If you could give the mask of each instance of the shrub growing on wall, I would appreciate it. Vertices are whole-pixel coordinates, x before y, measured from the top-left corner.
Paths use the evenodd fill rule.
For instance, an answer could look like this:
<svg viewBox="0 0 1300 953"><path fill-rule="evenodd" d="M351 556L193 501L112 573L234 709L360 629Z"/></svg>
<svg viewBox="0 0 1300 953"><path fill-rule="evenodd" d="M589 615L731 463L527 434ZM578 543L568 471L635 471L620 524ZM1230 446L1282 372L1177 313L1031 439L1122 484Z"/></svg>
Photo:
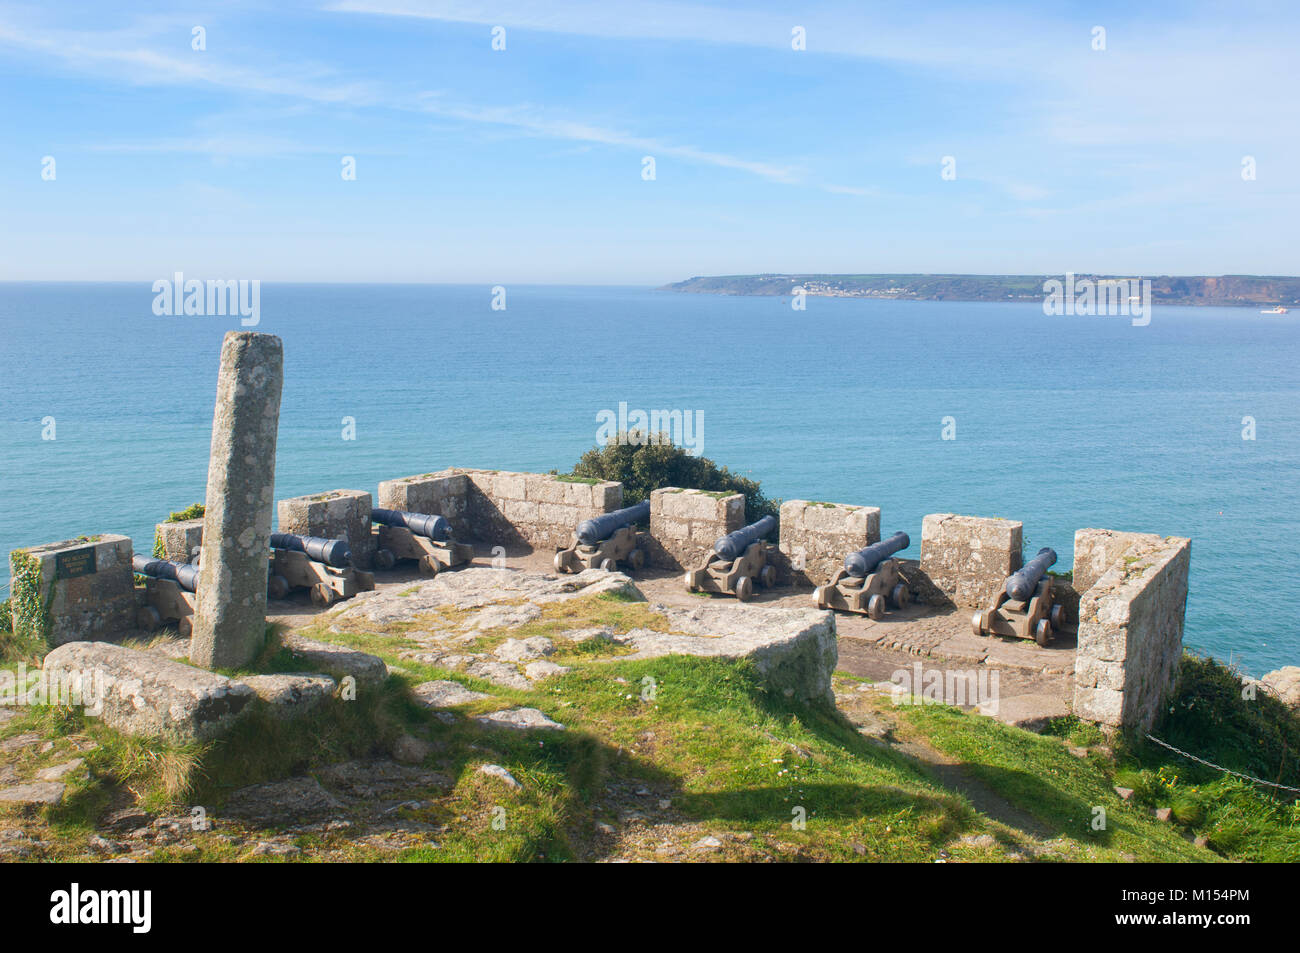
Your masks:
<svg viewBox="0 0 1300 953"><path fill-rule="evenodd" d="M39 653L46 640L50 626L49 610L53 594L52 586L45 599L41 598L41 562L23 550L14 550L10 556L12 575L11 589L7 607L8 631L0 626L0 657L8 660L25 659Z"/></svg>
<svg viewBox="0 0 1300 953"><path fill-rule="evenodd" d="M746 523L753 522L765 515L779 515L780 500L770 500L762 493L759 482L731 472L708 458L693 456L683 448L672 444L669 435L663 434L648 439L637 431L613 436L604 447L594 447L583 454L571 473L576 477L623 482L623 505L631 505L649 498L651 490L671 486L717 492L744 493L746 500Z"/></svg>

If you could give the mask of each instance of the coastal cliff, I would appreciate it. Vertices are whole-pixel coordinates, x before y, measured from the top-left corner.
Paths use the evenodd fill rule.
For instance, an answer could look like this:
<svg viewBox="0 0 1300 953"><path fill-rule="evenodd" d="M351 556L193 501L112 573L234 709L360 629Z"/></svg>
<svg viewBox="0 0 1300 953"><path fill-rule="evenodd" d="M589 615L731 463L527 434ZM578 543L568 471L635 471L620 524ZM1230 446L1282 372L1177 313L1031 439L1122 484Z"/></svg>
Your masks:
<svg viewBox="0 0 1300 953"><path fill-rule="evenodd" d="M1042 301L1044 282L1061 276L1039 275L946 275L890 274L837 275L825 274L762 274L729 276L699 276L663 286L662 290L681 292L757 296L789 296L794 288L803 288L808 295L915 300L992 301ZM1241 306L1300 306L1300 277L1229 275L1221 276L1159 276L1150 278L1153 303L1168 305ZM1147 276L1109 276L1078 273L1075 279L1099 281Z"/></svg>

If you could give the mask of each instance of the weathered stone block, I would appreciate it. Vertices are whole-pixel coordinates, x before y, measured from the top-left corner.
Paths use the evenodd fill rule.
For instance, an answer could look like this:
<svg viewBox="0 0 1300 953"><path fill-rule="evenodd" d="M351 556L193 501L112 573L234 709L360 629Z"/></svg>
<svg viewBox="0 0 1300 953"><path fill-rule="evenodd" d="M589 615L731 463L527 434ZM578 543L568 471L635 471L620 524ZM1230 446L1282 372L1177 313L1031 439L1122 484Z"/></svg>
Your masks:
<svg viewBox="0 0 1300 953"><path fill-rule="evenodd" d="M972 607L984 605L1003 583L1006 577L1020 567L1022 559L1022 524L1017 521L946 514L931 514L923 517L920 569L949 600L960 606Z"/></svg>
<svg viewBox="0 0 1300 953"><path fill-rule="evenodd" d="M528 498L536 503L550 505L568 503L568 490L570 485L540 474L530 474L528 484ZM590 505L590 492L583 494L583 498L579 502L583 505Z"/></svg>
<svg viewBox="0 0 1300 953"><path fill-rule="evenodd" d="M602 513L612 511L623 507L623 485L617 482L605 481L587 486L590 497L590 506Z"/></svg>
<svg viewBox="0 0 1300 953"><path fill-rule="evenodd" d="M134 735L168 736L180 740L205 740L218 736L239 718L255 695L252 688L224 676L154 654L109 643L77 641L60 646L45 656L44 671L47 683L68 684L84 698L99 697L100 705L88 705L86 714L101 717L110 727Z"/></svg>
<svg viewBox="0 0 1300 953"><path fill-rule="evenodd" d="M503 472L499 471L491 474L490 481L482 487L485 492L504 501L520 501L528 499L528 478L536 475L523 473ZM471 473L471 479L478 480L478 473Z"/></svg>
<svg viewBox="0 0 1300 953"><path fill-rule="evenodd" d="M502 498L501 509L508 521L517 524L534 524L538 522L539 516L539 504L525 500L507 499Z"/></svg>
<svg viewBox="0 0 1300 953"><path fill-rule="evenodd" d="M647 548L650 564L669 569L681 569L700 561L716 539L744 526L745 495L669 487L655 490L651 492L650 542Z"/></svg>
<svg viewBox="0 0 1300 953"><path fill-rule="evenodd" d="M780 512L780 552L787 558L777 564L781 582L815 586L826 583L841 566L845 555L880 540L880 512L878 508L790 499L782 504Z"/></svg>
<svg viewBox="0 0 1300 953"><path fill-rule="evenodd" d="M1129 727L1145 730L1153 724L1173 686L1182 652L1182 639L1190 560L1190 539L1089 531L1092 542L1085 546L1084 577L1086 581L1105 554L1112 560L1092 585L1080 595L1078 646L1075 671L1075 715L1115 727Z"/></svg>
<svg viewBox="0 0 1300 953"><path fill-rule="evenodd" d="M286 720L296 718L315 709L333 696L337 688L336 682L329 676L287 673L249 676L239 680L247 686L267 705L274 716Z"/></svg>
<svg viewBox="0 0 1300 953"><path fill-rule="evenodd" d="M1081 595L1093 586L1101 576L1134 546L1155 547L1161 543L1161 537L1155 534L1110 531L1112 530L1084 528L1076 531L1074 539L1074 556L1072 578L1073 587Z"/></svg>
<svg viewBox="0 0 1300 953"><path fill-rule="evenodd" d="M49 645L56 646L75 641L110 640L122 637L133 629L136 606L132 568L132 542L127 536L104 534L29 547L10 556L11 592L15 600L22 601L21 588L16 586L12 577L20 572L21 551L39 564L40 585L29 606L14 605L15 626L27 619L33 620L34 626L21 634L35 638L44 637ZM42 632L40 620L48 618L48 627ZM43 611L48 601L48 615Z"/></svg>
<svg viewBox="0 0 1300 953"><path fill-rule="evenodd" d="M372 568L376 545L371 526L372 497L368 492L351 490L336 490L328 492L280 500L277 506L279 531L331 539L345 538L352 553L352 563L356 568L367 570Z"/></svg>
<svg viewBox="0 0 1300 953"><path fill-rule="evenodd" d="M172 561L190 563L201 546L204 518L172 522L164 522L156 524L156 534L162 545L164 558Z"/></svg>
<svg viewBox="0 0 1300 953"><path fill-rule="evenodd" d="M652 605L651 610L666 617L668 632L637 628L617 638L636 650L630 658L646 658L675 654L751 659L766 683L777 692L804 702L833 704L832 678L839 656L834 612L808 609L791 609L733 603L686 608Z"/></svg>
<svg viewBox="0 0 1300 953"><path fill-rule="evenodd" d="M466 474L452 471L442 471L381 482L378 487L378 507L382 508L442 516L448 520L456 537L462 541L474 538L468 520L468 501L469 481Z"/></svg>
<svg viewBox="0 0 1300 953"><path fill-rule="evenodd" d="M551 526L576 528L579 521L579 508L571 504L539 503L537 507L537 521Z"/></svg>
<svg viewBox="0 0 1300 953"><path fill-rule="evenodd" d="M323 673L338 679L353 677L358 687L372 687L383 683L388 677L388 668L381 658L346 646L314 640L297 634L289 634L284 637L284 644L302 664L303 669Z"/></svg>

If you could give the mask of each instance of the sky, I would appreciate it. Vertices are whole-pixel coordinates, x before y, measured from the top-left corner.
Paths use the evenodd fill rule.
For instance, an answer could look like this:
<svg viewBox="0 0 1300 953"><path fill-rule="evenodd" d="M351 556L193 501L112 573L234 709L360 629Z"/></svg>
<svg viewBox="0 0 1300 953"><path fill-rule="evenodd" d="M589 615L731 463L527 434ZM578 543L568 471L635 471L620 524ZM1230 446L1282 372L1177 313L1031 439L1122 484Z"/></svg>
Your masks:
<svg viewBox="0 0 1300 953"><path fill-rule="evenodd" d="M296 0L203 3L0 3L0 280L152 280L172 276L299 281L606 284L656 285L705 274L881 272L1187 274L1297 274L1295 228L1300 214L1300 5L1289 3L915 3L463 2L436 0Z"/></svg>

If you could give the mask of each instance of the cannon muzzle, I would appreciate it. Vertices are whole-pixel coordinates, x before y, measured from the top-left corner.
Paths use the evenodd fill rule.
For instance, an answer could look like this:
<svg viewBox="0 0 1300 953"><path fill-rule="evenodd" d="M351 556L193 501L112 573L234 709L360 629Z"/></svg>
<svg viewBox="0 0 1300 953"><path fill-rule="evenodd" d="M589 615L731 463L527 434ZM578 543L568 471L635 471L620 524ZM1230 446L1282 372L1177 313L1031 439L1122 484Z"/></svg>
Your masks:
<svg viewBox="0 0 1300 953"><path fill-rule="evenodd" d="M887 539L881 540L848 555L844 560L844 569L854 578L864 578L875 570L880 563L910 546L910 538L907 533L899 531Z"/></svg>
<svg viewBox="0 0 1300 953"><path fill-rule="evenodd" d="M413 534L441 542L447 541L451 536L451 526L444 516L376 508L371 511L372 522L393 527L404 527L410 530Z"/></svg>
<svg viewBox="0 0 1300 953"><path fill-rule="evenodd" d="M648 518L650 511L650 504L648 500L641 503L604 514L584 521L577 526L576 533L579 543L586 545L594 545L613 536L619 529Z"/></svg>
<svg viewBox="0 0 1300 953"><path fill-rule="evenodd" d="M1034 593L1040 580L1050 566L1057 561L1057 554L1051 548L1043 547L1034 558L1015 573L1008 577L1005 582L1005 591L1009 598L1020 601L1028 600Z"/></svg>
<svg viewBox="0 0 1300 953"><path fill-rule="evenodd" d="M174 562L164 559L155 559L135 553L132 561L133 569L135 573L155 578L172 580L188 592L196 592L199 578L199 568L191 564Z"/></svg>
<svg viewBox="0 0 1300 953"><path fill-rule="evenodd" d="M777 525L777 520L771 515L763 517L754 523L742 528L716 540L714 546L714 552L723 559L735 559L741 556L748 546L770 533Z"/></svg>
<svg viewBox="0 0 1300 953"><path fill-rule="evenodd" d="M286 533L271 533L270 548L301 552L313 560L337 568L345 568L350 565L351 557L348 541L337 539L329 539Z"/></svg>

